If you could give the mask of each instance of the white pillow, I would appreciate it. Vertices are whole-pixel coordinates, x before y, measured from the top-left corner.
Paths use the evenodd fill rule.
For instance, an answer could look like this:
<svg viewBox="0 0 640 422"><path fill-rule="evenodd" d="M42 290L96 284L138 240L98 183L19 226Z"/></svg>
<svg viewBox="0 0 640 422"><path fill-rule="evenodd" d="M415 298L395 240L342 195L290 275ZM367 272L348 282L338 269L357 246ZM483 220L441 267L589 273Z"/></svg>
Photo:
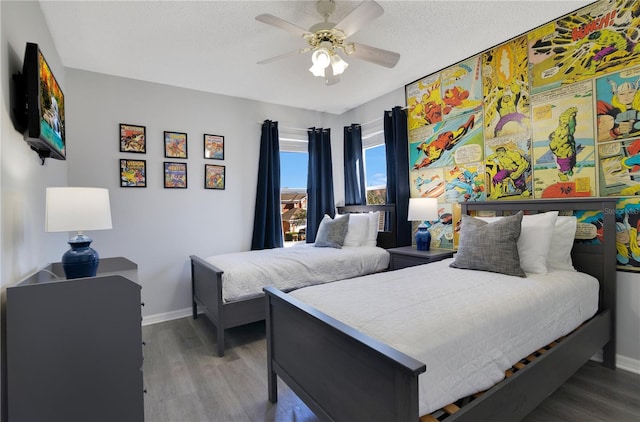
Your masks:
<svg viewBox="0 0 640 422"><path fill-rule="evenodd" d="M347 233L344 241L343 246L357 247L365 245L366 241L368 240L369 226L369 218L368 214L362 214L354 213L350 215Z"/></svg>
<svg viewBox="0 0 640 422"><path fill-rule="evenodd" d="M379 211L374 212L370 212L367 214L369 218L369 226L368 233L366 241L362 246L373 246L373 247L377 246L377 239L379 223Z"/></svg>
<svg viewBox="0 0 640 422"><path fill-rule="evenodd" d="M550 212L527 215L523 217L521 225L521 233L518 239L517 245L521 267L526 273L547 274L547 261L552 240L553 233L558 213L557 211L550 211ZM489 223L502 217L476 217Z"/></svg>
<svg viewBox="0 0 640 422"><path fill-rule="evenodd" d="M576 271L572 263L571 252L574 242L577 225L577 218L574 216L558 216L554 228L547 261L548 268L551 268Z"/></svg>

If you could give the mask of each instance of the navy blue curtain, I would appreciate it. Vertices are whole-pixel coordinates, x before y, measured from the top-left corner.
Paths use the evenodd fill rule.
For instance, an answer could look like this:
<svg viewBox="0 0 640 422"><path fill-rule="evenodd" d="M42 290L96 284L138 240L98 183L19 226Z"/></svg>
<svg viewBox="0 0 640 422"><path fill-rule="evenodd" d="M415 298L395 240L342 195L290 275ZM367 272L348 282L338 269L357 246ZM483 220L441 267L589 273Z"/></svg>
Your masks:
<svg viewBox="0 0 640 422"><path fill-rule="evenodd" d="M386 202L390 204L396 204L396 214L397 246L411 246L411 224L408 220L408 205L410 193L409 184L409 161L408 150L407 113L400 106L396 106L390 111L384 111L384 129L387 172L387 195Z"/></svg>
<svg viewBox="0 0 640 422"><path fill-rule="evenodd" d="M266 119L262 126L256 199L252 242L251 249L256 250L283 247L282 223L281 219L280 180L280 158L278 123Z"/></svg>
<svg viewBox="0 0 640 422"><path fill-rule="evenodd" d="M330 129L314 128L309 128L308 133L308 168L307 191L307 220L306 243L314 243L317 231L324 214L328 214L334 218L335 211L331 151L330 133Z"/></svg>
<svg viewBox="0 0 640 422"><path fill-rule="evenodd" d="M351 124L353 125L344 127L344 167L345 189L345 205L366 205L366 194L363 161L363 154L361 130L361 126L356 124Z"/></svg>

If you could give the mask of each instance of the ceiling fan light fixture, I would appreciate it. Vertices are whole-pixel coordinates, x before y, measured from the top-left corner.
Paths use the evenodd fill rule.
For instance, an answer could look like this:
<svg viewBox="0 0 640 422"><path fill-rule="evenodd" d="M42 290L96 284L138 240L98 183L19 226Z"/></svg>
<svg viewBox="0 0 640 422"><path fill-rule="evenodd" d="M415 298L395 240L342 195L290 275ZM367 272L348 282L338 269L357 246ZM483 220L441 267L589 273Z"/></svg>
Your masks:
<svg viewBox="0 0 640 422"><path fill-rule="evenodd" d="M331 64L334 76L335 75L339 75L343 73L349 65L346 61L345 61L337 54L333 54L331 57Z"/></svg>
<svg viewBox="0 0 640 422"><path fill-rule="evenodd" d="M323 47L315 50L312 56L312 61L314 66L320 67L323 69L327 68L331 62L331 54L329 50Z"/></svg>

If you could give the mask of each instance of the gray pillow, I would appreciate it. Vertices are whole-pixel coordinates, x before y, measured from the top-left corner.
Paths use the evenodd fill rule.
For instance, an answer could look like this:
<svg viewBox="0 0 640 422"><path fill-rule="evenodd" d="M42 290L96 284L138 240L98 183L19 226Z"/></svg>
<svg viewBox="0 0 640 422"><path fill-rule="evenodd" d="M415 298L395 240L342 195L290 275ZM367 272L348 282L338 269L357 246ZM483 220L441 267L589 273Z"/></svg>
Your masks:
<svg viewBox="0 0 640 422"><path fill-rule="evenodd" d="M321 221L316 237L315 244L316 247L323 247L342 248L348 229L349 215L350 214L338 215L333 220L329 215L325 215Z"/></svg>
<svg viewBox="0 0 640 422"><path fill-rule="evenodd" d="M520 265L517 243L521 230L522 210L515 215L506 217L490 223L463 214L458 249L453 262L449 266L456 268L487 271L522 277L527 277Z"/></svg>

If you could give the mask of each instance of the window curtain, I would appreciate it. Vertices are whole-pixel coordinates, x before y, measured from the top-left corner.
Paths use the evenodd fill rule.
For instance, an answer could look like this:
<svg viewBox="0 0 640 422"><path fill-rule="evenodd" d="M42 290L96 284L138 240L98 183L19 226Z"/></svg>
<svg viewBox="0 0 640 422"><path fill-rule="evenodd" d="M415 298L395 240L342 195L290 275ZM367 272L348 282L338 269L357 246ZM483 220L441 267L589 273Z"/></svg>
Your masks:
<svg viewBox="0 0 640 422"><path fill-rule="evenodd" d="M311 243L315 242L317 231L324 214L334 217L335 213L331 151L330 129L314 128L309 128L308 133L308 167L307 190L307 219L306 242Z"/></svg>
<svg viewBox="0 0 640 422"><path fill-rule="evenodd" d="M351 124L353 125L344 127L344 168L345 190L345 205L366 205L366 195L363 160L363 152L361 130L361 126L356 124Z"/></svg>
<svg viewBox="0 0 640 422"><path fill-rule="evenodd" d="M278 123L266 119L262 125L258 175L252 243L251 250L269 249L283 247L282 223L281 219L280 180L280 162L279 139Z"/></svg>
<svg viewBox="0 0 640 422"><path fill-rule="evenodd" d="M396 205L396 216L397 246L411 246L411 224L408 220L408 205L410 193L409 186L409 161L408 150L407 113L400 106L396 106L390 111L384 111L384 130L387 172L386 203ZM384 220L388 222L389 218Z"/></svg>

